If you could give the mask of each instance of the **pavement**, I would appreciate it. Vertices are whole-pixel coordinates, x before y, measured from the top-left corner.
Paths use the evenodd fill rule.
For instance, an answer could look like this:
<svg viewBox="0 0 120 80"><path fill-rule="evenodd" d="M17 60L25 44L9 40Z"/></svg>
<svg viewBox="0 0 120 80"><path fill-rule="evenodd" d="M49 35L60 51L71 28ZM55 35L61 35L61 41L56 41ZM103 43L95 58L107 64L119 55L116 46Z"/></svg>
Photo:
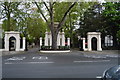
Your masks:
<svg viewBox="0 0 120 80"><path fill-rule="evenodd" d="M85 56L88 57L94 56L92 57L99 57L97 58L102 57L104 57L102 58L107 57L120 57L120 53L119 55L120 51L120 50L110 50L96 51L82 51L71 49L71 52L69 53L73 54L77 52L79 53L79 52ZM9 55L19 54L23 54L26 53L26 51L0 51L0 55L4 56ZM27 52L27 53L32 52L39 52L39 48L37 47L36 47L29 49ZM41 54L42 54L42 53L41 52ZM49 53L48 52L48 54L49 54ZM51 53L50 52L50 54L51 54ZM58 54L59 54L59 53L58 52Z"/></svg>
<svg viewBox="0 0 120 80"><path fill-rule="evenodd" d="M100 58L113 57L117 57L115 58L120 57L120 50L105 50L101 51L79 51L84 54L85 57L91 57L96 58Z"/></svg>

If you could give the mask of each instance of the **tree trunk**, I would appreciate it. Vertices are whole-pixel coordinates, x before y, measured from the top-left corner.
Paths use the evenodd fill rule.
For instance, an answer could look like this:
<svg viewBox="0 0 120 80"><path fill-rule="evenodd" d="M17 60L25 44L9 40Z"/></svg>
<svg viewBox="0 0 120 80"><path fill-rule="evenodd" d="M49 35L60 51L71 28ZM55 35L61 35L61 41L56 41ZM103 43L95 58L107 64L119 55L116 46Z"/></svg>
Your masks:
<svg viewBox="0 0 120 80"><path fill-rule="evenodd" d="M55 50L57 49L57 39L58 31L53 31L51 32L52 34L52 49Z"/></svg>
<svg viewBox="0 0 120 80"><path fill-rule="evenodd" d="M10 31L11 30L10 21L10 14L8 14L8 18L7 25L7 31Z"/></svg>

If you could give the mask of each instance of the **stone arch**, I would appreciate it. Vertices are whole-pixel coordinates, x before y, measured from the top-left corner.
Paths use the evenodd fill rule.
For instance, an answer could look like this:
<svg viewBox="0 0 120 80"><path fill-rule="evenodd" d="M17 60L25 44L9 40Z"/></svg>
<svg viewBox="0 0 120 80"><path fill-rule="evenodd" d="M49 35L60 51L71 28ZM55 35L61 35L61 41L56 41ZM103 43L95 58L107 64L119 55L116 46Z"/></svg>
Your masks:
<svg viewBox="0 0 120 80"><path fill-rule="evenodd" d="M15 47L16 45L15 51L20 51L20 33L19 32L11 31L9 32L5 32L5 50L8 51L9 51L9 40L12 36L13 37L16 39L16 43Z"/></svg>
<svg viewBox="0 0 120 80"><path fill-rule="evenodd" d="M101 44L101 33L99 32L89 32L87 33L88 45L88 51L91 51L92 49L92 41L90 41L94 38L98 39L97 40L97 49L98 51L102 51Z"/></svg>

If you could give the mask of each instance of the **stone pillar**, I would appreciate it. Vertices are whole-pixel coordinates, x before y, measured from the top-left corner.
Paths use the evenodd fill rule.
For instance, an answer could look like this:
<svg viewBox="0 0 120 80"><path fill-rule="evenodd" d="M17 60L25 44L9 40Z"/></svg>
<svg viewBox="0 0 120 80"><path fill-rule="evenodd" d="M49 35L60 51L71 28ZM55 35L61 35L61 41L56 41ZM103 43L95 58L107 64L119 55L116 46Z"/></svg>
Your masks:
<svg viewBox="0 0 120 80"><path fill-rule="evenodd" d="M91 51L91 38L88 34L88 51Z"/></svg>
<svg viewBox="0 0 120 80"><path fill-rule="evenodd" d="M4 43L5 49L5 51L9 51L9 39L7 35L5 33L5 39L4 37L5 45Z"/></svg>
<svg viewBox="0 0 120 80"><path fill-rule="evenodd" d="M65 39L64 32L62 32L62 46L65 46Z"/></svg>
<svg viewBox="0 0 120 80"><path fill-rule="evenodd" d="M67 38L67 46L71 47L70 46L70 38Z"/></svg>
<svg viewBox="0 0 120 80"><path fill-rule="evenodd" d="M48 32L46 32L45 35L45 44L44 42L45 46L48 46Z"/></svg>
<svg viewBox="0 0 120 80"><path fill-rule="evenodd" d="M40 48L41 50L42 42L42 37L40 37Z"/></svg>
<svg viewBox="0 0 120 80"><path fill-rule="evenodd" d="M16 39L16 51L20 51L20 38L18 36Z"/></svg>
<svg viewBox="0 0 120 80"><path fill-rule="evenodd" d="M52 46L52 35L50 33L50 46Z"/></svg>
<svg viewBox="0 0 120 80"><path fill-rule="evenodd" d="M83 50L86 51L87 49L85 47L85 38L82 38L83 42Z"/></svg>
<svg viewBox="0 0 120 80"><path fill-rule="evenodd" d="M98 51L102 51L101 44L101 36L99 35L97 43L98 45L97 44L97 49Z"/></svg>
<svg viewBox="0 0 120 80"><path fill-rule="evenodd" d="M26 40L25 36L24 38L23 36L23 52L25 50Z"/></svg>

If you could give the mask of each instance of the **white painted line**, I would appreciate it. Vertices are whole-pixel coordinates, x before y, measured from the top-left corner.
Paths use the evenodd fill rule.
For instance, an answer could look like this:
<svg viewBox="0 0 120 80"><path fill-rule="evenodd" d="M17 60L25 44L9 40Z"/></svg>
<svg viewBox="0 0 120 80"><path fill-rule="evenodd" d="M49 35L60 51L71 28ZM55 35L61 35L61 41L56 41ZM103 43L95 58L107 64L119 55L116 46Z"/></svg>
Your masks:
<svg viewBox="0 0 120 80"><path fill-rule="evenodd" d="M15 64L13 63L9 63L11 62L7 63L4 64Z"/></svg>
<svg viewBox="0 0 120 80"><path fill-rule="evenodd" d="M3 64L46 64L55 63L53 62L21 62L17 63L11 62L7 62Z"/></svg>
<svg viewBox="0 0 120 80"><path fill-rule="evenodd" d="M101 79L103 77L101 76L97 76L95 77Z"/></svg>
<svg viewBox="0 0 120 80"><path fill-rule="evenodd" d="M31 58L34 59L35 59L35 57Z"/></svg>
<svg viewBox="0 0 120 80"><path fill-rule="evenodd" d="M9 58L6 60L4 61L8 61L13 60L11 61L19 60L23 60L27 57L11 57L13 58Z"/></svg>
<svg viewBox="0 0 120 80"><path fill-rule="evenodd" d="M40 57L34 57L31 59L48 59L48 57L42 56Z"/></svg>
<svg viewBox="0 0 120 80"><path fill-rule="evenodd" d="M48 59L48 57L45 58Z"/></svg>
<svg viewBox="0 0 120 80"><path fill-rule="evenodd" d="M79 62L77 63L84 62L109 62L111 60L99 60L95 61L74 61L75 63Z"/></svg>
<svg viewBox="0 0 120 80"><path fill-rule="evenodd" d="M29 63L33 64L42 63L55 63L53 62L26 62Z"/></svg>

